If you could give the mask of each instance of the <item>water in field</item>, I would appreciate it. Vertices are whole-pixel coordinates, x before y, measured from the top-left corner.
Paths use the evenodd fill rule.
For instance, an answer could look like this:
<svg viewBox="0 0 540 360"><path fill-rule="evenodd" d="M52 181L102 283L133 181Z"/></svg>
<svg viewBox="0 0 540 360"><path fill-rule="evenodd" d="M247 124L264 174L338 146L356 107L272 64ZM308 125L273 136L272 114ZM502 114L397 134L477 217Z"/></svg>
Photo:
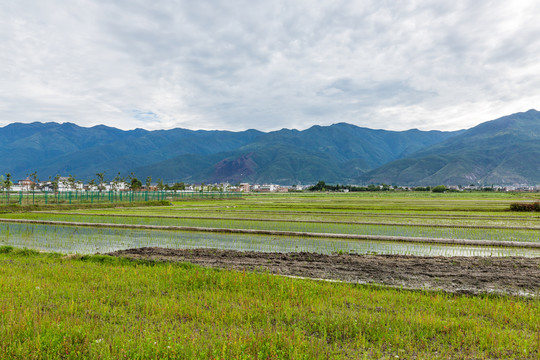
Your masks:
<svg viewBox="0 0 540 360"><path fill-rule="evenodd" d="M211 219L197 218L174 218L137 216L131 217L119 216L81 215L65 213L55 214L31 213L33 214L15 214L3 215L2 217L42 220L97 223L129 224L146 225L200 227L269 230L320 233L355 234L382 236L421 237L449 239L487 240L502 241L535 242L540 243L540 233L537 223L534 228L526 229L518 229L510 227L493 229L485 228L472 228L462 227L466 220L462 219L448 227L441 227L442 220L433 221L430 223L424 219L416 220L415 226L408 226L409 220L405 221L401 224L392 224L395 218L388 222L376 224L305 222L287 222L267 220L263 219L251 220L244 218L229 219L216 217ZM499 223L498 226L515 226L524 225L515 223L503 224ZM474 225L488 225L485 219L480 221Z"/></svg>
<svg viewBox="0 0 540 360"><path fill-rule="evenodd" d="M395 242L351 240L251 235L149 230L98 228L30 224L0 223L0 244L55 252L89 254L98 252L103 253L122 249L155 246L173 248L209 248L271 252L315 252L327 254L337 252L356 253L397 254L431 256L521 256L536 257L540 256L540 249L506 248L404 243Z"/></svg>

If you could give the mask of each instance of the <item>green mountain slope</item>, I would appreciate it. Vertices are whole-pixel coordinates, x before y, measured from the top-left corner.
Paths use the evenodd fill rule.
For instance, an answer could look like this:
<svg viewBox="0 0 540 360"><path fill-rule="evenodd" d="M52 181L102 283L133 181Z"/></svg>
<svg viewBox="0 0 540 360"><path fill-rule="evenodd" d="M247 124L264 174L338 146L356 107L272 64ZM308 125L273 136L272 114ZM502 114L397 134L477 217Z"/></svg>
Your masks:
<svg viewBox="0 0 540 360"><path fill-rule="evenodd" d="M177 181L196 182L271 182L284 184L317 182L320 178L332 182L350 182L359 175L393 160L399 159L432 144L436 144L457 134L453 132L411 130L400 132L367 129L343 123L323 127L318 125L303 131L285 129L268 133L251 130L241 132L219 131L194 131L183 129L148 131L140 129L125 131L104 126L86 128L71 124L43 123L21 124L17 123L0 128L0 174L11 173L16 178L24 178L29 172L37 171L41 180L59 174L64 176L71 174L82 180L90 180L98 172L105 172L109 180L119 172L126 175L133 171L140 179L149 176L169 182Z"/></svg>
<svg viewBox="0 0 540 360"><path fill-rule="evenodd" d="M189 174L191 181L208 182L239 182L293 184L318 182L321 178L329 182L339 183L352 182L358 175L394 159L398 159L424 147L451 137L459 132L448 132L411 130L403 132L398 132L361 128L353 125L341 123L326 127L316 126L303 131L283 129L260 136L252 142L233 151L210 155L202 159L184 155L149 166L143 166L136 169L137 174L147 174L165 179L186 179L186 169L193 169ZM199 171L200 162L213 165ZM175 167L175 163L184 163L182 168Z"/></svg>
<svg viewBox="0 0 540 360"><path fill-rule="evenodd" d="M445 184L462 185L477 184L481 185L500 184L540 184L540 112L532 109L526 112L514 114L481 124L447 140L421 150L404 159L391 162L360 177L360 181L366 183L391 183L406 185L430 185Z"/></svg>
<svg viewBox="0 0 540 360"><path fill-rule="evenodd" d="M463 184L540 184L540 112L531 110L484 123L466 131L450 132L412 130L400 132L367 129L344 123L327 126L315 126L302 131L284 129L268 133L252 130L240 132L218 131L194 131L183 129L148 131L140 129L125 131L105 126L85 128L70 124L43 123L13 124L0 128L0 174L10 172L16 178L22 178L36 170L41 179L58 174L65 175L72 174L83 180L89 180L98 172L106 172L109 179L119 172L126 175L133 171L139 177L161 178L168 182L178 181L193 182L269 182L285 184L312 183L321 180L333 183L384 183L410 185Z"/></svg>
<svg viewBox="0 0 540 360"><path fill-rule="evenodd" d="M22 178L35 170L42 179L57 174L67 175L72 174L81 179L90 179L97 172L106 172L111 178L118 172L127 173L142 165L149 165L170 158L184 154L206 155L235 149L252 141L263 133L255 130L240 132L218 131L194 131L183 129L148 131L140 129L125 131L100 125L89 128L80 127L74 124L40 123L25 124L15 123L0 129L0 174L10 172L16 178Z"/></svg>

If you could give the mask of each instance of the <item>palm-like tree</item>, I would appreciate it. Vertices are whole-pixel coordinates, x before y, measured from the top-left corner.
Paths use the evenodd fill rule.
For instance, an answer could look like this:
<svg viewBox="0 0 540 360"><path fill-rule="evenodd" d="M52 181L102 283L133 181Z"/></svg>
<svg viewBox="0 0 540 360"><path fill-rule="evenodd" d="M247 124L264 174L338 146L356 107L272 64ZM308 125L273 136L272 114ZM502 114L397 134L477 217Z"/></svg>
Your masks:
<svg viewBox="0 0 540 360"><path fill-rule="evenodd" d="M96 173L96 175L98 182L98 188L100 192L104 189L105 177L105 173L103 172L99 173Z"/></svg>
<svg viewBox="0 0 540 360"><path fill-rule="evenodd" d="M4 182L4 186L7 192L7 201L9 205L10 195L10 191L11 187L13 184L11 181L11 174L9 173L7 173Z"/></svg>
<svg viewBox="0 0 540 360"><path fill-rule="evenodd" d="M32 191L32 193L33 205L35 202L35 191L36 187L38 184L37 171L34 171L34 172L28 175L28 176L32 182L31 181L30 187Z"/></svg>

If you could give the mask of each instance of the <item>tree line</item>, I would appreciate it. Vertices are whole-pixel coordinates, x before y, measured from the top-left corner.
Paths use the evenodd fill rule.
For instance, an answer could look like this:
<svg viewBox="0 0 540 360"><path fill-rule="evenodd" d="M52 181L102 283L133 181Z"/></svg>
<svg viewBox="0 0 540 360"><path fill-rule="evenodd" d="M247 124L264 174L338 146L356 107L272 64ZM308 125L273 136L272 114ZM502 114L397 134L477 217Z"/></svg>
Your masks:
<svg viewBox="0 0 540 360"><path fill-rule="evenodd" d="M132 171L127 177L122 177L120 171L112 180L108 181L104 172L95 173L95 177L88 182L88 187L102 191L106 189L106 184L110 182L111 190L119 190L123 188L122 184L126 184L128 189L134 191L141 190L143 186L142 181L135 176ZM49 176L48 181L48 186L55 192L59 191L60 185L68 189L75 191L83 186L83 182L71 174L67 177L63 178L58 174L53 177ZM186 186L184 182L177 182L172 185L165 184L162 179L158 179L155 188L158 190L185 190ZM5 190L9 193L14 184L12 180L12 175L8 173L4 176L0 174L0 190ZM36 172L26 174L31 181L29 188L33 191L39 188L40 181ZM152 177L148 176L145 181L146 190L152 188Z"/></svg>
<svg viewBox="0 0 540 360"><path fill-rule="evenodd" d="M337 192L341 192L346 190L351 192L374 191L387 191L392 190L390 186L386 184L382 184L378 185L371 184L367 186L358 186L337 184L337 185L326 184L325 181L319 181L318 183L312 186L307 189L309 191L324 191Z"/></svg>
<svg viewBox="0 0 540 360"><path fill-rule="evenodd" d="M318 191L341 192L345 191L354 192L360 192L367 191L371 192L376 191L390 191L394 188L387 184L377 184L379 185L372 184L365 186L341 185L339 184L335 185L327 184L323 181L319 181L318 183L306 189L309 191ZM459 191L445 186L446 185L439 185L435 186L419 186L411 188L411 190L416 191L421 191L438 193L451 192L455 192ZM486 187L480 188L476 191L482 191L486 192L490 191L494 191L493 185L492 187Z"/></svg>

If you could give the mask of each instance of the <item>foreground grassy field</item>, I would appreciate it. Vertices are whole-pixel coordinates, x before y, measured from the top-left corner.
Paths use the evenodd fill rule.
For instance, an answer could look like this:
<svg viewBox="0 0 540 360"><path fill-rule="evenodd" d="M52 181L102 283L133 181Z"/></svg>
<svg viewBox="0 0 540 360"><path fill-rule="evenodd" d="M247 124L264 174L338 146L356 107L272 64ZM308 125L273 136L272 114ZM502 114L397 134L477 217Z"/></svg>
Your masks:
<svg viewBox="0 0 540 360"><path fill-rule="evenodd" d="M91 253L141 246L236 248L240 250L333 252L354 249L360 253L421 253L425 246L427 254L478 254L478 250L453 251L455 247L420 244L374 243L373 248L358 248L355 241L235 235L149 230L122 230L100 227L6 224L0 224L0 359L87 358L105 359L134 358L220 359L433 358L495 358L536 359L540 357L540 301L538 297L452 295L448 293L391 289L373 285L359 285L280 277L270 274L209 269L184 263L177 264L142 262L97 255L65 255L72 252ZM60 214L29 212L1 215L5 219L55 220L123 224L149 224L277 230L293 230L358 234L390 234L540 243L540 215L536 213L513 213L508 211L511 202L529 202L537 200L537 194L502 194L362 193L358 194L271 194L249 195L240 200L177 201L174 206L156 207L60 210ZM38 253L23 247L58 251L62 253ZM482 256L497 256L499 249L486 251ZM532 256L538 253L526 250Z"/></svg>
<svg viewBox="0 0 540 360"><path fill-rule="evenodd" d="M33 251L2 247L0 254L0 358L40 359L47 358L93 358L110 359L127 358L232 359L403 358L505 358L536 359L540 354L540 303L538 299L486 296L477 297L388 289L378 287L285 278L262 273L248 273L200 268L195 265L134 262L102 256L65 257L58 254L39 254Z"/></svg>

